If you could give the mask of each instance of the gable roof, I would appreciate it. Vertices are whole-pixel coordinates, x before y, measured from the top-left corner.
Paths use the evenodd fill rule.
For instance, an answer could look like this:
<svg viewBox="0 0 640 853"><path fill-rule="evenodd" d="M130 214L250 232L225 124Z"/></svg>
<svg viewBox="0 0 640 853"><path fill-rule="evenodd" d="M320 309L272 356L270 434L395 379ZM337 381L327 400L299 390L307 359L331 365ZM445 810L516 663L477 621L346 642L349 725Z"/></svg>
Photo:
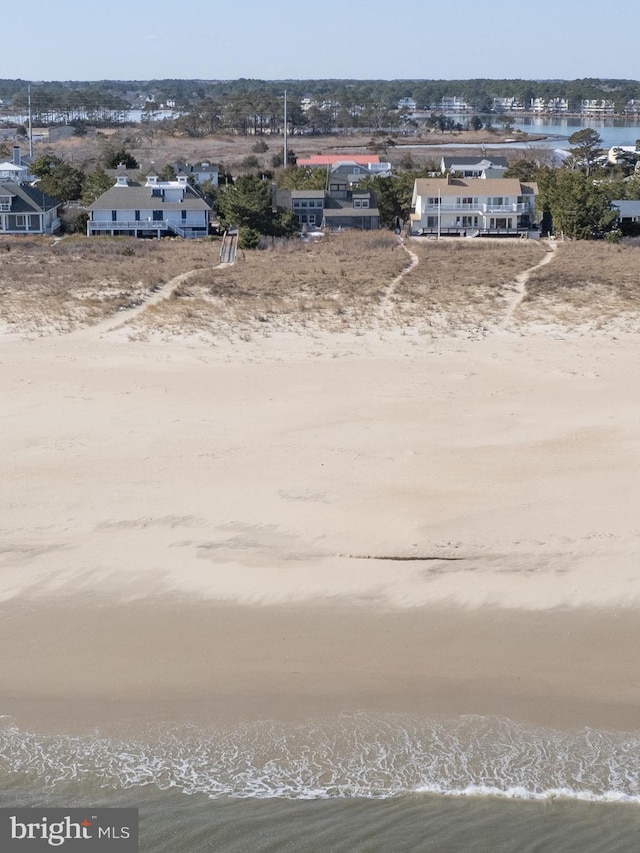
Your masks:
<svg viewBox="0 0 640 853"><path fill-rule="evenodd" d="M37 188L30 185L20 184L10 181L0 183L0 195L9 195L13 197L11 208L11 213L39 213L57 208L60 204L60 202Z"/></svg>

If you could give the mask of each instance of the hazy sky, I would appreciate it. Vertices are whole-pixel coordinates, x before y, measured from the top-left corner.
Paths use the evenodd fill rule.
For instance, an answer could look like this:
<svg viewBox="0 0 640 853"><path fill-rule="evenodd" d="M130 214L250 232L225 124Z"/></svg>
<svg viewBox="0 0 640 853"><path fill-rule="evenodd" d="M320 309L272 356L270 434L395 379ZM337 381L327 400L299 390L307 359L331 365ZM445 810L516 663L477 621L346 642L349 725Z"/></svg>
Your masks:
<svg viewBox="0 0 640 853"><path fill-rule="evenodd" d="M332 78L388 79L487 78L572 79L584 77L640 78L640 0L550 0L481 0L455 0L441 3L430 0L319 0L310 3L299 0L160 0L139 4L131 0L110 0L106 3L83 0L58 0L33 4L28 15L16 11L15 19L21 33L4 39L0 57L0 77L39 80L150 79L169 78L233 79L241 77L268 79Z"/></svg>

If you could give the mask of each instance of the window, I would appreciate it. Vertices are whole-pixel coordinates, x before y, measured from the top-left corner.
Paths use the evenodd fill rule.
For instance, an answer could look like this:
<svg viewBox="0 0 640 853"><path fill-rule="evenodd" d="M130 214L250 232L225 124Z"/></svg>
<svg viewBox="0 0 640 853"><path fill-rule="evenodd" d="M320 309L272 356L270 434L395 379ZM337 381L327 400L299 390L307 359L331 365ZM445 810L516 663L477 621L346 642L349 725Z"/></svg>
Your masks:
<svg viewBox="0 0 640 853"><path fill-rule="evenodd" d="M369 199L363 199L362 202L362 208L369 208L370 204Z"/></svg>
<svg viewBox="0 0 640 853"><path fill-rule="evenodd" d="M314 214L309 214L308 219L309 224L315 224L316 222L316 215Z"/></svg>
<svg viewBox="0 0 640 853"><path fill-rule="evenodd" d="M427 200L427 205L430 206L435 206L439 205L441 201L439 197L428 197Z"/></svg>
<svg viewBox="0 0 640 853"><path fill-rule="evenodd" d="M15 225L16 229L26 229L26 215L22 214L15 215Z"/></svg>
<svg viewBox="0 0 640 853"><path fill-rule="evenodd" d="M293 208L299 208L300 206L300 200L298 199L294 199L293 202Z"/></svg>
<svg viewBox="0 0 640 853"><path fill-rule="evenodd" d="M7 211L11 209L11 196L0 196L0 210Z"/></svg>
<svg viewBox="0 0 640 853"><path fill-rule="evenodd" d="M495 206L503 206L504 202L504 198L502 197L494 197L492 200L492 204Z"/></svg>
<svg viewBox="0 0 640 853"><path fill-rule="evenodd" d="M353 207L356 208L361 208L362 206L362 200L360 199L354 199L353 202Z"/></svg>
<svg viewBox="0 0 640 853"><path fill-rule="evenodd" d="M181 218L183 222L185 222L187 218L187 212L186 210L182 210L181 213Z"/></svg>
<svg viewBox="0 0 640 853"><path fill-rule="evenodd" d="M301 203L301 207L303 208L307 208L308 204L308 201L306 200L302 200Z"/></svg>
<svg viewBox="0 0 640 853"><path fill-rule="evenodd" d="M116 222L117 220L117 212L116 210L112 210L111 213L111 220L112 222Z"/></svg>
<svg viewBox="0 0 640 853"><path fill-rule="evenodd" d="M134 213L134 217L135 221L140 221L140 210L135 210Z"/></svg>
<svg viewBox="0 0 640 853"><path fill-rule="evenodd" d="M300 221L302 224L306 224L307 222L307 214L301 214L300 217Z"/></svg>
<svg viewBox="0 0 640 853"><path fill-rule="evenodd" d="M153 221L162 221L163 219L163 211L161 210L154 210L153 213Z"/></svg>

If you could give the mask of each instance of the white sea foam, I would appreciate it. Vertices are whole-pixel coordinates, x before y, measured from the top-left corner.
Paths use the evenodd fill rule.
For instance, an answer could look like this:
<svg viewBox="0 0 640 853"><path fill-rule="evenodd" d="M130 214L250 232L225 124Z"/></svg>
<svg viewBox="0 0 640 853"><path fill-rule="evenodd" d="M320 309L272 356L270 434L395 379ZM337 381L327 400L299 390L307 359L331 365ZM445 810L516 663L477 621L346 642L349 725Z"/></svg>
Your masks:
<svg viewBox="0 0 640 853"><path fill-rule="evenodd" d="M5 718L0 729L0 776L8 782L33 777L50 787L73 783L116 789L153 785L162 790L173 788L188 794L202 793L212 797L262 798L280 797L304 799L343 797L385 798L401 794L433 794L462 797L498 797L524 800L561 798L602 802L640 803L640 733L616 733L587 729L569 733L525 726L492 717L464 717L445 722L388 715L361 714L341 716L330 722L292 726L267 722L248 724L225 730L166 727L149 732L147 737L126 742L104 737L41 736L22 731Z"/></svg>

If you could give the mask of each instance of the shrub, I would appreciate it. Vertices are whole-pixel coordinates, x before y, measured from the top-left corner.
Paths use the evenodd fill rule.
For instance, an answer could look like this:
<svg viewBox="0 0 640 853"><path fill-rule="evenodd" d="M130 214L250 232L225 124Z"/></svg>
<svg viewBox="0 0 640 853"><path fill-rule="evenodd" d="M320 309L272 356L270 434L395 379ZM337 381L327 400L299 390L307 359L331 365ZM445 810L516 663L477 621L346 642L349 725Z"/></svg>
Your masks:
<svg viewBox="0 0 640 853"><path fill-rule="evenodd" d="M238 243L240 249L258 249L260 246L260 233L255 229L247 227L240 227Z"/></svg>

